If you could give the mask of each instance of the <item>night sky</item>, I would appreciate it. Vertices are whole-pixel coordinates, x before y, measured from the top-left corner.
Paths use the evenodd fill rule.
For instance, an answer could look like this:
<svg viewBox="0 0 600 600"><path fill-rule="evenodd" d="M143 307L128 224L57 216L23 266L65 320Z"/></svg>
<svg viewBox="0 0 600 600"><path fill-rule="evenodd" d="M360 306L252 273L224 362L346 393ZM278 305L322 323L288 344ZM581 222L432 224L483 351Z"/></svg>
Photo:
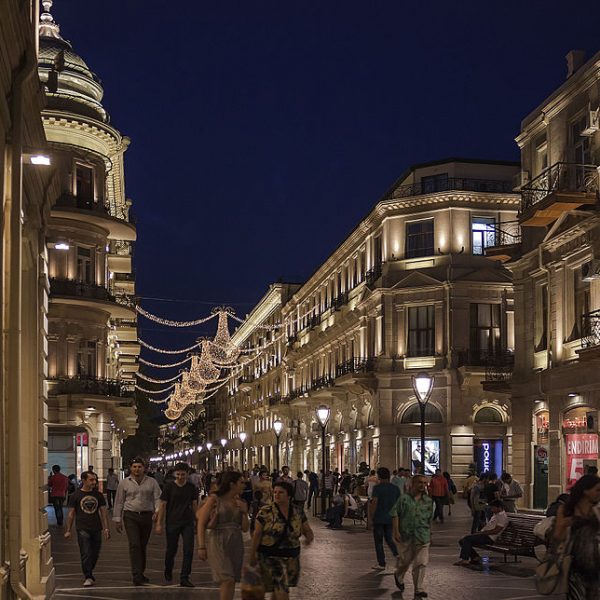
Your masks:
<svg viewBox="0 0 600 600"><path fill-rule="evenodd" d="M456 2L239 0L161 2L157 0L56 0L52 11L61 31L105 85L104 103L115 126L133 141L126 155L126 187L139 223L135 259L138 291L144 307L175 319L199 317L216 304L231 303L242 317L277 279L303 282L367 213L393 181L411 164L453 156L515 160L519 156L514 140L522 118L565 80L565 54L572 48L586 49L589 56L600 49L598 1L466 1ZM151 342L180 347L189 344L195 332L178 330L165 337L142 319L143 336ZM185 302L162 302L148 298L172 299Z"/></svg>

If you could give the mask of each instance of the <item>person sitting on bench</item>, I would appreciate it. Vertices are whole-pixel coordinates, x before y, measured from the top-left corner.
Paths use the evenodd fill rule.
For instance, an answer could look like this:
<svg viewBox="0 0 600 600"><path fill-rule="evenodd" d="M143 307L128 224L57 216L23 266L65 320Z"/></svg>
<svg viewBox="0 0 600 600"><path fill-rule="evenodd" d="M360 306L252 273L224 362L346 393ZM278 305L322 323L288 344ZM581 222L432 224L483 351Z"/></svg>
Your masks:
<svg viewBox="0 0 600 600"><path fill-rule="evenodd" d="M479 564L480 558L474 548L475 546L479 546L493 544L496 539L508 525L509 519L502 501L498 500L494 500L489 503L489 507L492 513L490 520L482 529L479 533L468 535L459 540L459 544L461 548L459 561L454 564L456 565Z"/></svg>

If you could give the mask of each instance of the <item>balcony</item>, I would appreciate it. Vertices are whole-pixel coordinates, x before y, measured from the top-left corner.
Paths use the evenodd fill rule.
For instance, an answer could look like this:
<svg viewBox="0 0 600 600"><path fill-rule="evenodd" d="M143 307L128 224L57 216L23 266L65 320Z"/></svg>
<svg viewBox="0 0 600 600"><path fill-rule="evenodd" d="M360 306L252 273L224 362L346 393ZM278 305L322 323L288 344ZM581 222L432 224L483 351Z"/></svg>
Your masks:
<svg viewBox="0 0 600 600"><path fill-rule="evenodd" d="M485 255L490 258L504 263L517 257L520 253L521 237L521 230L518 221L507 221L497 224L487 226L492 231L486 232L486 240Z"/></svg>
<svg viewBox="0 0 600 600"><path fill-rule="evenodd" d="M64 303L83 306L89 306L90 301L110 313L111 317L117 319L129 319L135 316L135 298L125 295L113 296L106 287L93 283L86 283L68 279L50 278L50 292L51 300L56 303Z"/></svg>
<svg viewBox="0 0 600 600"><path fill-rule="evenodd" d="M310 388L313 392L314 391L334 386L335 380L330 376L325 376L312 380Z"/></svg>
<svg viewBox="0 0 600 600"><path fill-rule="evenodd" d="M49 392L51 395L68 394L70 395L77 394L88 396L99 396L125 398L132 399L135 393L125 385L122 381L105 379L90 377L78 377L76 378L57 378L48 380L49 386Z"/></svg>
<svg viewBox="0 0 600 600"><path fill-rule="evenodd" d="M382 275L382 263L374 265L374 267L366 272L365 277L366 285L371 288L375 283Z"/></svg>
<svg viewBox="0 0 600 600"><path fill-rule="evenodd" d="M332 306L335 311L340 311L344 305L348 304L349 296L348 292L343 292L332 300Z"/></svg>
<svg viewBox="0 0 600 600"><path fill-rule="evenodd" d="M513 185L512 181L469 178L465 178L447 177L449 178L433 181L427 180L399 187L393 190L385 199L388 200L451 191L466 191L503 194L513 193Z"/></svg>
<svg viewBox="0 0 600 600"><path fill-rule="evenodd" d="M52 217L71 220L91 222L106 230L109 238L114 240L135 241L136 237L135 225L131 221L126 213L121 210L117 215L113 214L116 209L111 209L107 204L77 197L71 194L62 194L52 208Z"/></svg>
<svg viewBox="0 0 600 600"><path fill-rule="evenodd" d="M600 357L600 310L595 310L583 315L581 327L582 334L581 339L581 350L575 350L581 360L591 359Z"/></svg>
<svg viewBox="0 0 600 600"><path fill-rule="evenodd" d="M488 355L485 367L485 377L482 383L484 391L492 391L502 393L510 393L510 385L514 368L514 354L507 352Z"/></svg>
<svg viewBox="0 0 600 600"><path fill-rule="evenodd" d="M521 226L545 227L560 217L563 213L580 207L584 205L596 204L598 195L598 172L596 166L560 162L551 166L521 189L522 202L519 218Z"/></svg>
<svg viewBox="0 0 600 600"><path fill-rule="evenodd" d="M374 362L372 359L366 358L355 357L336 366L336 378L351 373L365 373L373 371L374 367Z"/></svg>

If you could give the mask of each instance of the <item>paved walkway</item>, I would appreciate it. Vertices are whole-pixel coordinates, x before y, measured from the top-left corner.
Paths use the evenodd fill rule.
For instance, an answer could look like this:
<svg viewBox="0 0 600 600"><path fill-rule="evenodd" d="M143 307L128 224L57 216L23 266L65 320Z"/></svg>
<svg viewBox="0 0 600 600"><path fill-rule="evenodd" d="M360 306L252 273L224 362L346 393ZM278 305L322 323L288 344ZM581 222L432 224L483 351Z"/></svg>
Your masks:
<svg viewBox="0 0 600 600"><path fill-rule="evenodd" d="M52 545L57 576L57 589L55 598L86 598L92 600L108 600L145 598L218 599L218 594L207 565L194 558L192 580L198 587L189 590L163 582L164 538L153 534L148 547L148 567L146 574L151 580L151 585L135 588L131 582L126 537L113 532L112 539L104 544L96 571L97 585L92 588L83 588L76 537L69 541L63 538L59 529L51 525L53 536ZM371 532L360 526L348 525L342 530L330 531L319 520L311 519L315 535L315 544L302 550L302 573L299 587L292 591L292 599L348 600L353 599L403 598L395 587L392 573L376 573L370 568L375 562ZM540 600L557 597L540 596L535 591L533 577L534 559L525 559L516 565L502 563L502 557L494 556L480 568L452 566L457 559L457 541L471 525L462 500L444 525L434 524L434 533L430 564L427 573L429 600ZM414 590L408 571L404 599L412 600ZM181 556L177 557L174 576L176 582Z"/></svg>

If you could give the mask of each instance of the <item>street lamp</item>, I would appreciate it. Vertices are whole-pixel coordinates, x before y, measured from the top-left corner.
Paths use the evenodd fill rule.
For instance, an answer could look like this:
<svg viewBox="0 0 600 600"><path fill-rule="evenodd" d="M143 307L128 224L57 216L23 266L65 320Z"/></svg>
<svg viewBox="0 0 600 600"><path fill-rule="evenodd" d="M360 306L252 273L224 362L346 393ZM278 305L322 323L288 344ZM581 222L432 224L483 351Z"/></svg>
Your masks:
<svg viewBox="0 0 600 600"><path fill-rule="evenodd" d="M322 430L322 461L321 504L321 515L324 516L326 512L325 485L326 461L325 446L326 442L325 438L327 425L330 415L330 408L324 405L320 405L316 410L316 414Z"/></svg>
<svg viewBox="0 0 600 600"><path fill-rule="evenodd" d="M213 444L211 442L207 442L206 445L206 447L208 451L208 469L210 472L211 466L211 449Z"/></svg>
<svg viewBox="0 0 600 600"><path fill-rule="evenodd" d="M245 442L247 438L247 434L245 432L241 432L239 435L239 440L240 438L242 448L241 449L241 468L242 472L244 472L245 466Z"/></svg>
<svg viewBox="0 0 600 600"><path fill-rule="evenodd" d="M434 376L431 376L426 373L420 373L417 375L412 375L412 381L413 389L419 403L421 420L421 449L420 454L421 474L425 475L425 410L433 389L434 380Z"/></svg>
<svg viewBox="0 0 600 600"><path fill-rule="evenodd" d="M284 426L283 422L279 418L273 422L273 428L276 438L276 466L277 472L279 475L280 465L280 451L279 453L280 436Z"/></svg>
<svg viewBox="0 0 600 600"><path fill-rule="evenodd" d="M220 442L221 444L222 449L221 458L221 467L223 471L224 469L225 455L225 447L227 443L227 441L225 438L221 438Z"/></svg>

